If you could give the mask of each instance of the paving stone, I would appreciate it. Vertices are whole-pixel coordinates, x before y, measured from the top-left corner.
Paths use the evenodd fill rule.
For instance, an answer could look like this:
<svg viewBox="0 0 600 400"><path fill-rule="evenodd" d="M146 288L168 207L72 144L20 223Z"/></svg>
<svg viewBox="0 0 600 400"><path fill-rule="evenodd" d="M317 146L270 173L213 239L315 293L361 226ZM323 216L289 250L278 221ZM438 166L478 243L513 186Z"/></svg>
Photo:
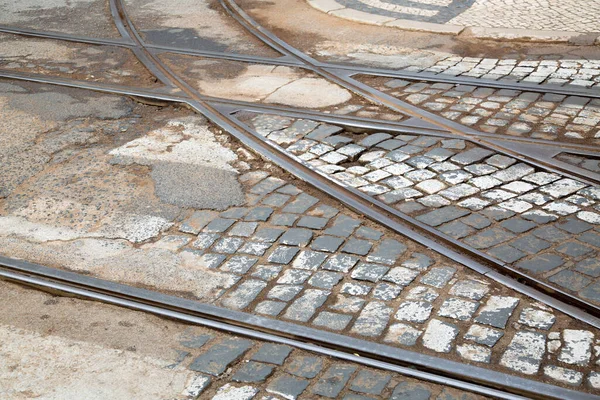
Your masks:
<svg viewBox="0 0 600 400"><path fill-rule="evenodd" d="M518 322L525 325L535 328L546 330L550 329L556 320L556 317L552 313L528 307L522 310Z"/></svg>
<svg viewBox="0 0 600 400"><path fill-rule="evenodd" d="M489 348L481 346L469 344L463 344L457 346L456 350L459 355L463 358L472 361L483 363L490 363L492 351Z"/></svg>
<svg viewBox="0 0 600 400"><path fill-rule="evenodd" d="M362 226L355 232L355 236L359 238L371 240L380 240L383 235L383 233L377 230L363 226Z"/></svg>
<svg viewBox="0 0 600 400"><path fill-rule="evenodd" d="M395 240L391 239L385 239L379 243L375 250L370 253L367 257L367 261L372 262L393 265L396 261L399 256L406 251L407 247L403 244Z"/></svg>
<svg viewBox="0 0 600 400"><path fill-rule="evenodd" d="M288 304L284 302L274 301L270 301L268 300L260 302L255 308L255 311L259 314L267 315L272 316L276 316L280 314L287 305Z"/></svg>
<svg viewBox="0 0 600 400"><path fill-rule="evenodd" d="M312 229L322 229L327 224L329 220L328 218L324 218L311 216L304 216L298 221L297 226L302 227L304 227Z"/></svg>
<svg viewBox="0 0 600 400"><path fill-rule="evenodd" d="M327 258L328 254L309 250L302 250L298 255L293 262L292 265L295 268L310 270L316 270Z"/></svg>
<svg viewBox="0 0 600 400"><path fill-rule="evenodd" d="M323 289L332 289L343 277L343 275L339 273L333 272L322 271L318 271L313 275L309 281L309 285Z"/></svg>
<svg viewBox="0 0 600 400"><path fill-rule="evenodd" d="M596 282L591 284L587 287L579 292L579 295L584 298L590 300L594 302L600 302L600 283Z"/></svg>
<svg viewBox="0 0 600 400"><path fill-rule="evenodd" d="M600 277L600 258L588 258L576 264L575 269L579 272L583 273L589 276L596 278Z"/></svg>
<svg viewBox="0 0 600 400"><path fill-rule="evenodd" d="M268 194L281 187L285 185L285 181L281 179L272 177L268 177L252 187L250 190L250 193L261 195Z"/></svg>
<svg viewBox="0 0 600 400"><path fill-rule="evenodd" d="M291 301L296 295L302 291L303 286L299 285L276 285L267 293L267 298L271 299L275 299L283 301Z"/></svg>
<svg viewBox="0 0 600 400"><path fill-rule="evenodd" d="M517 264L517 267L531 271L536 273L540 273L549 271L555 268L564 264L564 260L560 256L551 254L543 254L541 255L535 256L531 259L522 261Z"/></svg>
<svg viewBox="0 0 600 400"><path fill-rule="evenodd" d="M600 247L600 237L597 233L591 232L586 232L578 237L578 240L587 243L596 247Z"/></svg>
<svg viewBox="0 0 600 400"><path fill-rule="evenodd" d="M388 281L402 286L406 286L412 282L419 274L419 271L417 271L402 267L394 267L382 278L384 281Z"/></svg>
<svg viewBox="0 0 600 400"><path fill-rule="evenodd" d="M332 365L312 388L312 394L318 395L330 398L337 398L354 372L356 371L356 367L351 365L336 364Z"/></svg>
<svg viewBox="0 0 600 400"><path fill-rule="evenodd" d="M537 238L531 235L527 235L518 238L510 243L511 247L516 248L529 254L537 254L543 250L552 247L550 243L543 240Z"/></svg>
<svg viewBox="0 0 600 400"><path fill-rule="evenodd" d="M454 275L456 271L456 269L452 267L437 267L432 269L420 279L420 282L434 287L441 288L445 286L448 282Z"/></svg>
<svg viewBox="0 0 600 400"><path fill-rule="evenodd" d="M198 335L188 336L179 342L179 343L185 347L195 349L203 347L207 342L213 338L213 336L211 335L206 334L204 335Z"/></svg>
<svg viewBox="0 0 600 400"><path fill-rule="evenodd" d="M351 320L353 315L348 315L323 311L315 318L312 324L316 326L326 327L326 328L337 331L345 329Z"/></svg>
<svg viewBox="0 0 600 400"><path fill-rule="evenodd" d="M269 262L277 264L289 264L297 253L299 252L299 249L295 247L282 246L278 246L270 255L268 258Z"/></svg>
<svg viewBox="0 0 600 400"><path fill-rule="evenodd" d="M341 251L348 253L360 255L367 255L373 245L368 241L354 238L350 238L342 248Z"/></svg>
<svg viewBox="0 0 600 400"><path fill-rule="evenodd" d="M301 193L301 194L297 196L295 200L290 203L285 207L281 210L286 213L292 213L301 214L305 212L319 201L318 199L305 193Z"/></svg>
<svg viewBox="0 0 600 400"><path fill-rule="evenodd" d="M496 172L492 174L492 177L500 180L504 182L511 182L523 178L523 177L532 173L536 170L528 165L520 163L510 167Z"/></svg>
<svg viewBox="0 0 600 400"><path fill-rule="evenodd" d="M194 234L198 234L204 227L218 216L218 213L213 211L207 210L199 210L201 211L196 211L188 218L183 221L179 229L182 232Z"/></svg>
<svg viewBox="0 0 600 400"><path fill-rule="evenodd" d="M240 253L248 254L257 256L261 256L265 254L266 250L268 250L271 246L271 244L262 242L254 242L250 241L243 244L238 251Z"/></svg>
<svg viewBox="0 0 600 400"><path fill-rule="evenodd" d="M504 220L511 217L515 215L515 213L509 210L503 209L499 207L490 207L486 209L481 211L481 213L487 217L492 219L496 221L499 221Z"/></svg>
<svg viewBox="0 0 600 400"><path fill-rule="evenodd" d="M445 224L438 227L438 230L445 234L450 236L456 239L460 239L466 236L472 235L476 231L473 228L457 220L450 222Z"/></svg>
<svg viewBox="0 0 600 400"><path fill-rule="evenodd" d="M252 236L258 225L256 222L237 222L228 233L229 235L234 236L248 237Z"/></svg>
<svg viewBox="0 0 600 400"><path fill-rule="evenodd" d="M274 280L281 271L281 265L259 265L254 268L254 272L252 272L252 277L261 279L267 281Z"/></svg>
<svg viewBox="0 0 600 400"><path fill-rule="evenodd" d="M469 320L475 312L479 306L479 303L470 301L463 300L455 298L449 298L443 302L438 312L438 316L449 317L447 318L457 319L462 321Z"/></svg>
<svg viewBox="0 0 600 400"><path fill-rule="evenodd" d="M212 380L211 377L199 374L193 378L192 382L186 388L182 393L182 396L193 399L198 397L210 384Z"/></svg>
<svg viewBox="0 0 600 400"><path fill-rule="evenodd" d="M431 396L431 392L425 385L415 384L407 382L400 382L395 388L389 400L429 400Z"/></svg>
<svg viewBox="0 0 600 400"><path fill-rule="evenodd" d="M204 232L213 233L220 233L224 232L232 226L236 221L232 219L216 218L209 223L203 230Z"/></svg>
<svg viewBox="0 0 600 400"><path fill-rule="evenodd" d="M337 237L331 236L327 236L319 236L318 238L314 239L310 247L315 250L322 251L330 252L331 253L336 251L341 245L344 241L344 239Z"/></svg>
<svg viewBox="0 0 600 400"><path fill-rule="evenodd" d="M366 263L361 263L353 269L351 276L353 279L362 280L373 282L379 281L388 271L389 267L384 266L376 264Z"/></svg>
<svg viewBox="0 0 600 400"><path fill-rule="evenodd" d="M532 232L535 236L540 238L554 243L566 241L570 236L563 231L558 229L553 226L544 226L536 229Z"/></svg>
<svg viewBox="0 0 600 400"><path fill-rule="evenodd" d="M289 227L293 226L296 221L298 218L298 216L294 214L285 214L277 213L272 216L270 221L272 225L281 226L289 226Z"/></svg>
<svg viewBox="0 0 600 400"><path fill-rule="evenodd" d="M558 285L564 288L574 291L578 291L582 289L588 285L591 281L590 279L578 273L568 270L562 270L549 278L549 281Z"/></svg>
<svg viewBox="0 0 600 400"><path fill-rule="evenodd" d="M213 247L214 251L219 253L232 254L236 252L240 248L244 242L244 240L240 238L222 238L216 242L216 243Z"/></svg>
<svg viewBox="0 0 600 400"><path fill-rule="evenodd" d="M238 382L252 383L253 382L263 382L271 375L273 371L272 367L265 364L249 361L251 362L244 363L240 369L233 375L232 380Z"/></svg>
<svg viewBox="0 0 600 400"><path fill-rule="evenodd" d="M329 308L338 311L346 313L358 313L362 308L365 302L366 301L358 297L346 296L341 294L337 295L335 304L329 306Z"/></svg>
<svg viewBox="0 0 600 400"><path fill-rule="evenodd" d="M538 226L530 221L527 221L517 217L518 218L513 218L506 220L501 223L501 226L510 231L514 233L523 233L528 231Z"/></svg>
<svg viewBox="0 0 600 400"><path fill-rule="evenodd" d="M411 258L401 263L402 266L407 268L414 269L419 271L423 271L427 269L427 268L434 263L430 257L426 255L421 253L416 252L411 255Z"/></svg>
<svg viewBox="0 0 600 400"><path fill-rule="evenodd" d="M592 371L589 375L587 380L591 388L598 390L596 389L600 388L600 373L599 373Z"/></svg>
<svg viewBox="0 0 600 400"><path fill-rule="evenodd" d="M282 207L291 197L291 196L279 193L273 193L265 198L262 202L263 205L274 207Z"/></svg>
<svg viewBox="0 0 600 400"><path fill-rule="evenodd" d="M590 331L566 329L563 332L563 343L562 350L558 357L558 360L565 363L573 365L579 365L583 366L588 365L592 355L591 350L594 339L594 334Z"/></svg>
<svg viewBox="0 0 600 400"><path fill-rule="evenodd" d="M304 379L296 378L290 375L285 374L277 377L270 382L266 389L267 392L282 396L286 399L294 400L298 398L304 391L306 389L310 382Z"/></svg>
<svg viewBox="0 0 600 400"><path fill-rule="evenodd" d="M549 366L544 367L544 375L563 383L576 386L580 385L583 379L583 374L580 372L572 370L557 366Z"/></svg>
<svg viewBox="0 0 600 400"><path fill-rule="evenodd" d="M436 319L432 319L428 324L422 338L423 344L425 347L434 351L446 353L451 352L452 344L458 333L458 328L454 325Z"/></svg>
<svg viewBox="0 0 600 400"><path fill-rule="evenodd" d="M323 269L342 272L346 273L352 269L358 262L359 258L352 256L344 254L335 254L330 257L322 266Z"/></svg>
<svg viewBox="0 0 600 400"><path fill-rule="evenodd" d="M497 227L492 227L467 238L465 242L470 245L477 249L484 249L495 246L508 240L515 238L515 235L501 228Z"/></svg>
<svg viewBox="0 0 600 400"><path fill-rule="evenodd" d="M401 286L385 283L379 283L375 288L373 292L373 298L379 300L385 301L389 301L397 298L402 290Z"/></svg>
<svg viewBox="0 0 600 400"><path fill-rule="evenodd" d="M339 293L349 294L353 296L365 296L372 290L371 286L361 283L352 282L348 283L344 283Z"/></svg>
<svg viewBox="0 0 600 400"><path fill-rule="evenodd" d="M562 244L556 248L557 251L570 257L576 258L588 254L594 250L590 247L585 245L577 241L569 241Z"/></svg>
<svg viewBox="0 0 600 400"><path fill-rule="evenodd" d="M369 134L366 138L362 139L359 143L361 146L370 147L393 137L389 134L385 133L378 132L380 133Z"/></svg>
<svg viewBox="0 0 600 400"><path fill-rule="evenodd" d="M576 192L581 189L587 186L580 182L568 178L564 178L557 181L547 185L540 188L540 191L546 193L555 198L563 197Z"/></svg>
<svg viewBox="0 0 600 400"><path fill-rule="evenodd" d="M508 320L519 302L519 299L505 296L491 296L481 310L479 314L475 319L476 322L504 329Z"/></svg>
<svg viewBox="0 0 600 400"><path fill-rule="evenodd" d="M422 323L428 320L431 314L433 308L431 303L423 301L408 301L401 303L399 308L395 315L395 318L402 321L407 321L411 322Z"/></svg>
<svg viewBox="0 0 600 400"><path fill-rule="evenodd" d="M554 221L558 219L554 214L547 213L543 211L537 210L532 210L534 211L529 211L522 214L521 215L522 218L532 221L538 224L545 224Z"/></svg>
<svg viewBox="0 0 600 400"><path fill-rule="evenodd" d="M214 269L218 267L227 257L226 255L220 254L206 253L199 256L198 258L194 257L195 260L198 266L206 267L207 268ZM196 256L200 253L196 250L192 250L186 249L181 252L182 258L186 255L193 254Z"/></svg>
<svg viewBox="0 0 600 400"><path fill-rule="evenodd" d="M283 229L275 228L260 228L253 237L257 240L271 243L276 241L281 235L284 231Z"/></svg>
<svg viewBox="0 0 600 400"><path fill-rule="evenodd" d="M256 207L249 211L244 218L247 221L266 221L271 215L274 211L272 208L268 207Z"/></svg>
<svg viewBox="0 0 600 400"><path fill-rule="evenodd" d="M363 393L377 395L381 394L391 380L391 376L387 374L365 370L361 370L358 374L352 381L350 387L351 390L359 393Z"/></svg>
<svg viewBox="0 0 600 400"><path fill-rule="evenodd" d="M488 285L474 280L460 280L450 289L449 293L452 295L468 298L474 300L479 300L485 296L489 291Z"/></svg>
<svg viewBox="0 0 600 400"><path fill-rule="evenodd" d="M237 288L232 291L224 298L222 302L225 307L235 309L244 309L250 304L267 285L266 282L258 280L246 280L240 284Z"/></svg>
<svg viewBox="0 0 600 400"><path fill-rule="evenodd" d="M295 300L288 308L284 314L285 318L302 322L306 322L313 316L316 311L316 309L323 305L329 294L329 292L315 289L307 289L302 296Z"/></svg>
<svg viewBox="0 0 600 400"><path fill-rule="evenodd" d="M539 369L541 361L545 353L546 344L545 335L536 332L518 331L513 338L508 347L502 356L500 362L501 365L523 374L530 375L536 374Z"/></svg>
<svg viewBox="0 0 600 400"><path fill-rule="evenodd" d="M422 286L418 286L411 289L408 293L406 297L407 300L421 300L429 302L433 302L439 295L433 288L429 287Z"/></svg>
<svg viewBox="0 0 600 400"><path fill-rule="evenodd" d="M222 265L220 269L224 271L231 272L238 274L244 274L258 261L256 258L244 256L233 256L226 262Z"/></svg>
<svg viewBox="0 0 600 400"><path fill-rule="evenodd" d="M451 161L458 163L462 165L472 164L481 160L493 154L493 152L482 148L477 147L460 153L452 157Z"/></svg>
<svg viewBox="0 0 600 400"><path fill-rule="evenodd" d="M324 231L325 234L330 235L342 237L346 237L350 236L355 229L360 226L361 222L345 215L339 215L334 221L331 227Z"/></svg>
<svg viewBox="0 0 600 400"><path fill-rule="evenodd" d="M275 344L269 343L264 343L255 354L250 357L251 360L263 362L271 364L282 365L292 351L292 348L286 345Z"/></svg>
<svg viewBox="0 0 600 400"><path fill-rule="evenodd" d="M287 269L277 281L277 283L284 284L295 285L299 285L303 283L311 276L311 272L305 270L291 269Z"/></svg>
<svg viewBox="0 0 600 400"><path fill-rule="evenodd" d="M468 332L464 335L464 339L473 341L477 343L485 345L491 347L493 347L504 334L504 332L502 331L483 326L477 325L470 325Z"/></svg>
<svg viewBox="0 0 600 400"><path fill-rule="evenodd" d="M217 376L221 375L230 365L239 358L252 347L252 342L248 340L235 338L226 338L209 348L206 352L202 354L193 361L189 367L190 370L206 373L210 375Z"/></svg>
<svg viewBox="0 0 600 400"><path fill-rule="evenodd" d="M215 396L212 397L212 400L250 400L254 398L259 391L259 389L249 386L236 387L228 383L223 386L219 388Z"/></svg>
<svg viewBox="0 0 600 400"><path fill-rule="evenodd" d="M463 218L460 221L470 226L479 230L487 227L492 224L491 223L488 219L483 216L479 214L470 214L470 215Z"/></svg>
<svg viewBox="0 0 600 400"><path fill-rule="evenodd" d="M414 328L406 324L400 323L395 323L390 325L388 332L384 340L387 342L395 343L407 346L412 346L416 344L417 340L421 335L423 331Z"/></svg>
<svg viewBox="0 0 600 400"><path fill-rule="evenodd" d="M417 217L418 220L428 225L435 227L447 222L451 221L469 214L471 212L465 209L452 206L447 206L430 212Z"/></svg>
<svg viewBox="0 0 600 400"><path fill-rule="evenodd" d="M312 238L313 234L311 230L307 229L297 228L290 228L281 236L280 241L283 244L295 246L300 246L304 247L309 243Z"/></svg>
<svg viewBox="0 0 600 400"><path fill-rule="evenodd" d="M387 306L382 302L373 301L367 304L363 309L357 319L351 331L362 336L375 337L379 336L387 326L392 310L391 308Z"/></svg>
<svg viewBox="0 0 600 400"><path fill-rule="evenodd" d="M296 376L310 379L316 377L322 369L323 365L323 360L317 357L311 356L298 356L290 360L286 365L286 372Z"/></svg>

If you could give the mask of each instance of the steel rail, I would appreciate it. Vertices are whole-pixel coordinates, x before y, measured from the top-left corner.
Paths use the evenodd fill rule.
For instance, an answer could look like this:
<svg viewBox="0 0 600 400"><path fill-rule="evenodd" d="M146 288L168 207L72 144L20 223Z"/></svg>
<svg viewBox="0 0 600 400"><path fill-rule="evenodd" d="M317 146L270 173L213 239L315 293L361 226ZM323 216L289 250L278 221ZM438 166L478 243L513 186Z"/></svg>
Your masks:
<svg viewBox="0 0 600 400"><path fill-rule="evenodd" d="M570 315L594 326L600 326L598 318L591 315L542 293L496 273L479 262L456 252L439 244L436 240L429 239L402 224L398 224L394 219L372 209L372 199L360 192L342 187L338 187L338 199L347 205L352 209L385 226L403 235L416 239L427 246L452 259L470 268L487 275L492 279L498 281ZM191 101L181 98L177 99L186 103L214 121L221 127L255 150L258 150L261 155L274 161L303 180L307 181L324 193L331 193L330 179L304 165L281 149L277 149L279 154L273 154L270 144L265 146L263 138L250 131L250 140L242 131L246 128L229 124L231 116L223 116L219 111L207 107L208 103L202 103L205 99L198 97L194 89L175 76L183 90L196 97L196 101ZM505 269L504 272L509 272L544 289L546 292L555 293L555 288L549 287L541 282L531 280L531 278L516 271ZM574 297L560 292L566 300L595 313L596 309L590 309L589 305ZM409 223L410 219L391 208L393 216ZM439 240L441 235L429 228L426 232ZM469 252L489 263L490 258L481 254ZM445 243L463 249L461 243L449 241ZM121 29L126 30L125 26L121 21ZM119 12L114 3L117 17ZM503 264L494 264L499 268ZM149 68L159 68L154 65ZM128 38L130 33L125 32ZM422 230L418 223L417 228Z"/></svg>
<svg viewBox="0 0 600 400"><path fill-rule="evenodd" d="M419 237L419 242L470 268L485 274L493 272L490 268L480 263L478 259L502 268L502 264L494 264L491 258L478 251L474 251L451 238L447 238L421 223L410 223L413 219L389 207L380 207L381 213L373 209L373 200L363 193L351 188L338 186L338 199L354 210L374 221L381 223L395 231L410 238ZM149 69L158 69L191 98L188 104L244 143L301 179L308 182L323 193L331 193L331 179L324 174L315 171L280 148L265 140L245 125L239 123L229 115L225 115L209 103L205 102L197 91L169 69L159 58L152 54L148 54L148 58L153 64ZM600 309L585 301L519 272L513 268L508 267L501 270L528 282L560 298L560 300L523 285L520 291L578 319L600 328ZM110 0L111 6L116 11L114 15L120 18L117 24L127 37L133 39L138 45L141 51L146 51L143 40L135 29L124 8L121 0ZM396 217L435 237L430 239L416 232L415 230L397 222ZM467 257L438 243L438 240L467 251L472 257ZM509 286L516 288L523 284L512 281ZM490 277L495 280L500 279L492 274ZM570 305L562 301L563 299L576 306ZM503 284L507 285L505 278Z"/></svg>
<svg viewBox="0 0 600 400"><path fill-rule="evenodd" d="M476 130L446 119L390 96L352 78L350 72L337 69L321 67L318 61L285 42L262 26L237 5L235 0L218 0L223 8L251 34L273 48L275 50L304 62L306 68L331 81L377 104L383 105L397 112L410 115L446 129L458 136L496 151L517 158L522 158L517 152L502 147L500 143L488 141ZM563 170L563 174L571 175L571 170ZM584 176L578 176L578 179L588 179ZM546 169L552 165L545 164Z"/></svg>
<svg viewBox="0 0 600 400"><path fill-rule="evenodd" d="M392 121L340 114L327 113L315 110L268 104L258 104L244 101L201 95L202 99L217 104L231 106L231 112L242 111L270 113L276 113L286 116L300 118L309 118L328 123L339 124L371 130L388 130L392 132L442 136L448 136L445 130L436 130L434 126L423 126L418 119L413 118L402 121ZM144 88L100 82L91 82L51 76L0 69L0 78L3 78L77 88L82 88L101 92L160 100L179 102L184 101L188 97L169 93L176 93L171 89L162 87L158 88ZM600 153L600 146L589 145L497 134L481 133L481 135L493 140L497 140L554 146L573 151L581 151L593 153Z"/></svg>
<svg viewBox="0 0 600 400"><path fill-rule="evenodd" d="M225 119L217 112L215 113L216 110L212 110L210 104L203 104L200 102L192 100L187 100L186 103L193 107L198 111L204 114L210 119L215 120L219 126L229 131L234 131L231 133L237 133L236 137L241 138L242 142L249 143L253 140L247 137L246 135L242 133L233 125L230 122L226 117ZM270 159L277 158L281 158L280 156L275 154L275 158L274 155L270 150L266 148L262 148L259 152L267 155ZM324 188L323 185L314 185L320 190L326 192L330 192L330 188L327 183ZM298 168L298 166L291 163L292 168L291 172L298 176L298 170L302 170L302 168ZM305 169L304 173L308 172L308 175L315 175L315 172L310 170L306 171ZM401 226L394 221L389 219L388 223L389 223ZM369 206L364 204L360 204L364 207L366 206L368 211ZM140 41L141 52L143 50L143 46ZM576 309L573 311L581 313L581 311ZM466 367L462 364L458 364L463 368ZM367 342L371 348L373 344ZM256 146L250 146L253 148L256 150ZM374 220L380 221L379 217ZM254 142L261 142L261 140L257 140ZM556 388L551 387L555 392ZM532 381L528 381L529 386ZM363 213L368 216L369 213ZM493 274L493 271L490 271L490 274ZM513 282L513 284L518 284L517 282ZM260 144L264 146L264 142ZM371 215L368 217L373 219ZM186 91L184 86L183 88L185 92ZM165 71L161 70L164 74ZM356 208L350 207L352 208L356 210ZM384 217L383 220L387 220ZM427 238L426 241L430 241ZM504 279L501 276L500 279ZM543 298L546 295L542 295ZM539 391L535 392L539 394ZM375 214L380 214L379 212ZM529 289L528 287L524 289ZM579 393L575 392L577 394L581 394ZM166 71L168 73L170 71ZM349 202L352 203L352 201Z"/></svg>
<svg viewBox="0 0 600 400"><path fill-rule="evenodd" d="M364 75L395 78L416 81L422 81L468 85L502 89L508 89L541 93L549 93L594 98L600 98L600 89L588 88L575 85L560 86L551 84L537 84L519 81L493 80L482 78L446 75L442 73L437 73L395 70L323 61L314 59L314 64L324 68L330 68L351 71L350 76L359 75ZM225 52L210 51L173 46L146 43L145 47L156 52L164 52L210 58L295 67L303 67L303 64L290 57L283 55L278 58L267 57ZM19 35L84 43L99 45L107 45L131 48L136 46L129 40L105 38L97 38L56 32L44 31L0 25L0 32Z"/></svg>
<svg viewBox="0 0 600 400"><path fill-rule="evenodd" d="M312 352L398 373L408 376L500 399L519 400L526 398L583 400L600 398L588 393L580 392L487 369L346 336L296 324L252 315L162 293L119 283L0 256L0 278L25 284L51 291L56 291L156 314L259 340L285 344Z"/></svg>
<svg viewBox="0 0 600 400"><path fill-rule="evenodd" d="M337 184L337 192L334 197L349 207L372 220L385 226L400 234L415 240L445 256L501 283L595 327L600 328L600 321L597 307L546 283L524 274L508 265L444 234L353 188L347 187L326 175L314 170L304 162L291 155L275 144L268 142L244 124L236 126L229 124L232 118L223 106L231 107L229 103L211 102L202 104L189 98L165 95L156 97L150 93L120 90L113 93L154 98L161 100L182 102L204 115L263 156L271 160L304 181L308 182L323 193L332 194L331 183ZM431 239L402 224L396 223L389 215L397 218L431 236ZM70 87L98 90L98 85L85 83L82 85L71 83ZM491 264L517 281L497 273L484 264ZM454 137L437 132L421 132L421 134ZM333 121L340 125L350 125L353 121ZM468 257L451 249L456 248L468 254ZM381 210L381 213L371 207L373 203ZM543 293L551 293L560 298L558 299ZM531 286L520 284L518 280L526 282ZM38 82L47 82L47 79L39 78ZM207 109L206 104L212 104L213 109ZM253 138L247 141L248 135L241 132L246 132ZM542 289L543 294L533 288ZM369 124L362 122L361 127ZM200 95L199 100L206 101ZM284 157L279 157L273 150ZM300 168L295 167L299 164Z"/></svg>

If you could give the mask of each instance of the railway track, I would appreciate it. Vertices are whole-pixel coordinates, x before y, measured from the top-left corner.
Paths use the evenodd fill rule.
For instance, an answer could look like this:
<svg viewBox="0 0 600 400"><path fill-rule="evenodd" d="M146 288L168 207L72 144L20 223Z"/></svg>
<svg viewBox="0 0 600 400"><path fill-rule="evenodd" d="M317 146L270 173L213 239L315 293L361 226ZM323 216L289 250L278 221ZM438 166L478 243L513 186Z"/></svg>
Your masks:
<svg viewBox="0 0 600 400"><path fill-rule="evenodd" d="M595 327L600 329L600 310L597 306L541 281L526 275L508 265L460 242L354 189L332 184L331 178L307 166L280 147L267 141L235 116L242 111L271 113L312 119L348 127L454 138L462 138L549 170L592 183L599 182L594 175L564 165L558 169L549 166L549 162L537 162L530 157L521 157L516 150L499 142L497 136L483 134L426 112L378 91L354 79L356 74L368 74L413 80L450 83L469 84L485 87L523 90L599 98L600 93L589 89L568 88L439 76L425 73L411 73L337 65L316 61L283 42L255 22L231 0L221 0L222 6L253 35L284 56L275 59L182 49L146 44L135 28L120 0L110 0L111 11L123 40L105 40L3 27L0 31L43 38L125 47L131 49L147 69L166 86L158 90L145 90L114 85L98 84L19 73L0 72L1 77L61 85L185 104L204 115L258 153L324 193L328 193L353 210L398 233L416 240L428 247L492 279ZM389 349L358 340L341 347L342 337L285 323L254 317L160 294L0 257L3 278L146 311L259 339L281 343L335 357L498 398L517 399L521 396L536 398L593 398L593 396L524 379L505 375L475 367L470 367L401 350L391 355ZM416 118L401 123L377 121L372 119L327 114L284 107L259 105L204 96L188 84L157 57L161 51L231 60L306 68L370 101L381 104L395 111ZM593 153L598 148L591 146L569 145L568 147ZM319 345L310 344L310 340L316 341Z"/></svg>

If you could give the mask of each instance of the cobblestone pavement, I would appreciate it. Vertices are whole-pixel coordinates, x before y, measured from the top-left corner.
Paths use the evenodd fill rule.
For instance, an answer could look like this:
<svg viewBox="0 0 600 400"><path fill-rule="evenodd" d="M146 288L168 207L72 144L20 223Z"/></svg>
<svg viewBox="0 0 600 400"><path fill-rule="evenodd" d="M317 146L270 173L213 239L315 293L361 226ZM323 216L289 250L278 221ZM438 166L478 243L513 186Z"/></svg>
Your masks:
<svg viewBox="0 0 600 400"><path fill-rule="evenodd" d="M565 153L567 152L556 155L554 158L572 165L577 166L595 173L600 173L600 159L595 156L588 156L579 154Z"/></svg>
<svg viewBox="0 0 600 400"><path fill-rule="evenodd" d="M519 91L440 83L416 82L385 78L363 78L364 81L401 100L448 119L473 128L481 132L539 139L576 142L584 144L597 144L600 137L600 100L582 97Z"/></svg>
<svg viewBox="0 0 600 400"><path fill-rule="evenodd" d="M2 112L8 127L19 126L15 121L30 121L27 130L33 137L11 130L1 133L20 140L12 146L29 148L28 154L40 154L40 161L30 168L31 159L19 161L20 169L28 175L15 177L3 194L0 237L3 254L86 273L93 276L170 293L237 310L474 365L581 390L600 390L596 377L598 356L593 350L598 333L586 325L524 297L436 253L413 240L395 234L352 213L322 194L317 194L208 126L207 122L186 111L133 105L116 96L89 95L79 114L97 112L91 99L98 97L107 105L104 120L75 119L55 132L49 115L41 127L34 122L48 104L55 105L64 94L56 93L42 101L20 86L10 85L12 99L31 98L29 104L15 100ZM338 127L262 116L257 130L279 144L303 145L297 138L319 142L312 150L336 166L345 155L332 148L351 150L354 138ZM579 250L595 238L592 228L580 235ZM460 223L483 227L485 221L474 213L472 218L461 219ZM424 138L413 138L411 148L434 146ZM462 153L460 141L446 142L447 151ZM398 182L416 178L394 169ZM114 116L108 106L129 109ZM510 161L496 157L492 162L499 166ZM489 217L496 215L510 214L499 207ZM191 175L186 165L193 171L208 171L200 176ZM375 143L381 135L362 136ZM82 93L64 90L83 99ZM469 154L459 157L464 166ZM593 216L585 208L580 215ZM22 85L32 91L37 85ZM543 214L533 212L534 221Z"/></svg>
<svg viewBox="0 0 600 400"><path fill-rule="evenodd" d="M513 29L582 32L598 32L600 7L597 3L581 0L560 1L556 0L545 1L533 0L526 0L515 2L504 0L384 0L336 0L338 7L330 6L334 10L344 9L361 11L376 16L388 17L392 20L399 19L468 27L508 28Z"/></svg>
<svg viewBox="0 0 600 400"><path fill-rule="evenodd" d="M318 125L319 131L329 128L329 134L323 135L306 129L301 135L285 127L297 122L271 116L258 116L253 121L255 128L270 140L285 147L303 161L333 178L405 213L449 236L561 288L596 304L600 304L598 274L598 246L600 217L597 202L600 198L600 189L541 169L502 155L463 140L428 136L394 135L382 132L367 135L348 132L334 126ZM273 119L280 122L280 130L272 128Z"/></svg>
<svg viewBox="0 0 600 400"><path fill-rule="evenodd" d="M499 59L491 58L465 57L449 56L428 67L411 66L405 69L406 71L425 72L455 76L479 78L494 80L559 85L557 86L572 85L591 88L600 88L600 61L580 59L536 60Z"/></svg>
<svg viewBox="0 0 600 400"><path fill-rule="evenodd" d="M0 368L1 395L3 399L23 399L27 398L64 399L89 398L134 399L162 398L166 399L263 400L331 398L351 400L366 399L401 399L476 400L484 397L338 359L304 351L290 346L247 339L217 331L187 325L146 314L102 304L50 295L1 282L3 297L19 303L19 312L5 308L0 316L3 362ZM74 370L85 379L72 379Z"/></svg>

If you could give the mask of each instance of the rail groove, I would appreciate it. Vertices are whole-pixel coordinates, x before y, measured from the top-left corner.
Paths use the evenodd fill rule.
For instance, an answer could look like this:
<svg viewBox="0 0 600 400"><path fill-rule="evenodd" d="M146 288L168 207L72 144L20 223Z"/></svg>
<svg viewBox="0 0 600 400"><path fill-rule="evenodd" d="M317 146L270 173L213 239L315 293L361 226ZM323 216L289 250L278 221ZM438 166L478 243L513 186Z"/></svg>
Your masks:
<svg viewBox="0 0 600 400"><path fill-rule="evenodd" d="M126 307L205 326L256 339L285 344L321 354L399 373L408 376L469 391L494 398L510 400L521 400L525 398L562 400L567 399L580 400L595 399L597 396L526 379L470 365L370 342L295 324L251 315L215 306L139 288L0 256L0 278L48 290L55 291Z"/></svg>

